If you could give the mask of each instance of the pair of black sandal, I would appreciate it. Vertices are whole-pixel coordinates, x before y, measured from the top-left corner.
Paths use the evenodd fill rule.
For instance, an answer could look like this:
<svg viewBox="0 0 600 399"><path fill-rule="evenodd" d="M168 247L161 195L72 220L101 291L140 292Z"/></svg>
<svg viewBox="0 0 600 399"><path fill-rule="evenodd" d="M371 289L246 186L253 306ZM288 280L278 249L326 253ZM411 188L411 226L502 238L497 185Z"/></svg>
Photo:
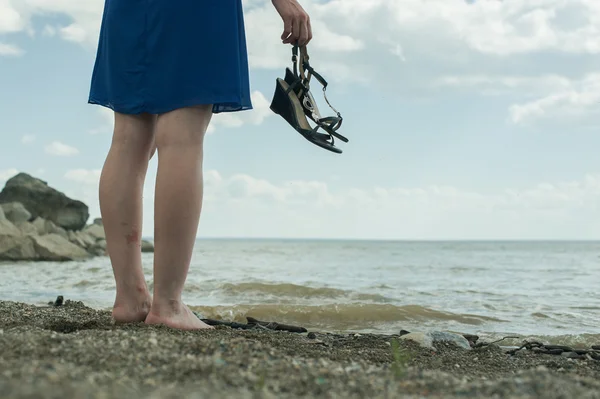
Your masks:
<svg viewBox="0 0 600 399"><path fill-rule="evenodd" d="M342 115L329 103L326 95L327 81L310 66L308 53L305 46L300 47L295 45L292 50L293 71L286 67L285 79L277 78L274 96L270 108L274 112L282 117L307 140L320 147L335 153L341 154L342 150L335 146L335 138L347 143L348 139L337 132L343 121ZM325 100L331 109L335 112L336 116L322 117L315 101L310 91L310 80L313 75L322 86ZM317 125L313 128L309 123L308 118ZM321 133L318 129L322 129L326 133Z"/></svg>

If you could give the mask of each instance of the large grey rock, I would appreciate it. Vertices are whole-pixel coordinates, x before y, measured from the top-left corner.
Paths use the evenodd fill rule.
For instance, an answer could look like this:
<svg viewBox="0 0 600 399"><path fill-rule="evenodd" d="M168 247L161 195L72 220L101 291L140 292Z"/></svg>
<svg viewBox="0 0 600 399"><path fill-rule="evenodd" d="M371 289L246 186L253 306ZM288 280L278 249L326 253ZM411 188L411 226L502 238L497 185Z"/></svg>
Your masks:
<svg viewBox="0 0 600 399"><path fill-rule="evenodd" d="M105 231L103 225L95 224L91 224L84 229L83 232L95 238L96 240L101 239L106 239Z"/></svg>
<svg viewBox="0 0 600 399"><path fill-rule="evenodd" d="M106 240L102 239L98 239L95 244L88 248L88 252L93 255L96 256L106 256L107 254L107 249Z"/></svg>
<svg viewBox="0 0 600 399"><path fill-rule="evenodd" d="M23 234L24 235L39 235L37 228L31 223L26 221L24 222L15 223L15 225Z"/></svg>
<svg viewBox="0 0 600 399"><path fill-rule="evenodd" d="M31 223L36 228L39 235L44 235L48 233L46 230L46 220L40 217L36 217Z"/></svg>
<svg viewBox="0 0 600 399"><path fill-rule="evenodd" d="M69 240L69 235L67 231L63 228L57 225L53 222L49 220L46 220L38 216L31 224L37 229L39 235L53 234L57 234Z"/></svg>
<svg viewBox="0 0 600 399"><path fill-rule="evenodd" d="M36 254L33 246L33 242L30 236L23 234L19 228L15 226L8 220L0 220L0 260L32 260L36 258Z"/></svg>
<svg viewBox="0 0 600 399"><path fill-rule="evenodd" d="M88 249L96 244L96 239L90 235L82 231L69 231L68 234L69 241L85 249Z"/></svg>
<svg viewBox="0 0 600 399"><path fill-rule="evenodd" d="M85 226L89 216L89 209L83 202L69 198L65 194L54 189L48 186L46 182L31 176L25 173L20 173L7 181L4 188L0 193L0 203L20 202L31 214L31 218L41 217L55 223L56 225L68 230L80 230Z"/></svg>
<svg viewBox="0 0 600 399"><path fill-rule="evenodd" d="M12 236L10 237L0 237L0 260L11 261L22 261L37 260L37 255L34 246L32 236Z"/></svg>
<svg viewBox="0 0 600 399"><path fill-rule="evenodd" d="M57 234L50 234L42 236L32 236L33 241L36 252L40 260L55 261L60 261L81 260L89 258L90 254L82 248L70 242L65 238Z"/></svg>
<svg viewBox="0 0 600 399"><path fill-rule="evenodd" d="M0 205L1 209L2 208L6 218L10 221L15 224L29 221L31 218L31 213L19 202L13 202L9 203L4 203Z"/></svg>
<svg viewBox="0 0 600 399"><path fill-rule="evenodd" d="M49 220L46 220L45 223L46 224L45 228L46 234L57 234L68 240L69 236L66 229L62 228L63 227L58 226L53 222Z"/></svg>
<svg viewBox="0 0 600 399"><path fill-rule="evenodd" d="M154 252L154 244L150 241L146 240L142 240L141 243L141 252Z"/></svg>

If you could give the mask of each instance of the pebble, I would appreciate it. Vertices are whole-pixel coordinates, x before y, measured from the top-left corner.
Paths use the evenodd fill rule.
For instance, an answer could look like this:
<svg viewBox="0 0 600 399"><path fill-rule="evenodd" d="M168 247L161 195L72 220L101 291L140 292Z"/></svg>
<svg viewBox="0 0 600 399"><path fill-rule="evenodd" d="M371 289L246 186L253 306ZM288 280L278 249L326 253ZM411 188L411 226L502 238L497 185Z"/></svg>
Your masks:
<svg viewBox="0 0 600 399"><path fill-rule="evenodd" d="M308 333L307 337L309 338L307 339L316 339L316 334L313 332L309 332L311 333Z"/></svg>
<svg viewBox="0 0 600 399"><path fill-rule="evenodd" d="M435 331L428 334L433 338L433 342L451 342L464 349L470 350L471 346L468 340L461 335L447 332Z"/></svg>
<svg viewBox="0 0 600 399"><path fill-rule="evenodd" d="M453 343L459 347L467 350L471 350L471 346L468 340L461 335L447 332L434 331L432 332L424 333L416 332L410 333L400 336L400 339L406 339L411 340L417 343L422 347L430 349L435 349L434 343L450 342Z"/></svg>
<svg viewBox="0 0 600 399"><path fill-rule="evenodd" d="M433 339L430 335L422 333L416 332L418 333L411 333L403 335L399 338L402 340L410 340L417 343L418 344L422 347L430 349L435 349L433 345Z"/></svg>

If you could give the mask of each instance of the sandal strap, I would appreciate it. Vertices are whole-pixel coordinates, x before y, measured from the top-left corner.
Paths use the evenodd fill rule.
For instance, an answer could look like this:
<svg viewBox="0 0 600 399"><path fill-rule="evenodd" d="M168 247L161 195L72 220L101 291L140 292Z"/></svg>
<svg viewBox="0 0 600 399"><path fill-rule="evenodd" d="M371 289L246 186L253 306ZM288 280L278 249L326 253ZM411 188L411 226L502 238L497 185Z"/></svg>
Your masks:
<svg viewBox="0 0 600 399"><path fill-rule="evenodd" d="M300 78L304 87L308 92L310 89L310 80L313 75L323 86L323 93L325 100L328 105L335 113L340 120L338 127L338 129L343 119L340 112L332 106L327 97L326 92L328 82L317 72L314 69L309 63L309 57L306 46L299 47L296 43L292 48L293 74ZM298 59L298 55L300 55L300 59Z"/></svg>

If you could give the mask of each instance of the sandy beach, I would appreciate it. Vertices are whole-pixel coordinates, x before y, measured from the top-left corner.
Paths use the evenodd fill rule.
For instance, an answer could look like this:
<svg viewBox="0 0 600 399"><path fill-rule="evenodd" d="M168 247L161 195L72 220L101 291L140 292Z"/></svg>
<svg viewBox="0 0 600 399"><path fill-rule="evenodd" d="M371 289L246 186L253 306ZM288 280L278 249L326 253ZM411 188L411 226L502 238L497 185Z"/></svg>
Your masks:
<svg viewBox="0 0 600 399"><path fill-rule="evenodd" d="M109 312L86 307L83 303L66 300L62 306L36 306L0 300L0 397L5 398L160 398L228 397L232 398L278 397L384 398L393 397L422 398L488 397L511 398L600 398L600 361L585 355L577 359L522 350L511 356L497 343L467 350L448 343L436 343L436 350L420 348L416 343L388 335L319 333L308 328L307 334L261 329L243 330L220 326L211 331L182 332L159 326L131 325L113 326Z"/></svg>

